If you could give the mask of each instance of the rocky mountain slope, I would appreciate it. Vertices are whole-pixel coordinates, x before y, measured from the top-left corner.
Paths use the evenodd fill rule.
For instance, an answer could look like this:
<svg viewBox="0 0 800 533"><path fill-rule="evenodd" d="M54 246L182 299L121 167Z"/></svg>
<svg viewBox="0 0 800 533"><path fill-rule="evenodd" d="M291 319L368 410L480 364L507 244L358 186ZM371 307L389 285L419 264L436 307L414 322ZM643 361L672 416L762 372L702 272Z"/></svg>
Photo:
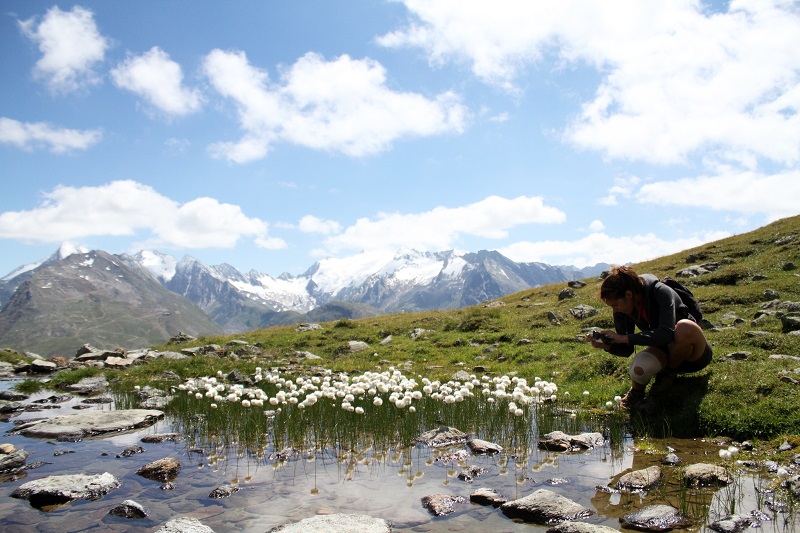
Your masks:
<svg viewBox="0 0 800 533"><path fill-rule="evenodd" d="M221 328L189 300L164 288L140 264L100 251L86 253L75 253L65 258L47 263L29 271L0 313L0 345L21 348L47 356L56 355L72 356L84 342L110 349L118 347L131 348L163 343L180 331L196 336L221 333Z"/></svg>

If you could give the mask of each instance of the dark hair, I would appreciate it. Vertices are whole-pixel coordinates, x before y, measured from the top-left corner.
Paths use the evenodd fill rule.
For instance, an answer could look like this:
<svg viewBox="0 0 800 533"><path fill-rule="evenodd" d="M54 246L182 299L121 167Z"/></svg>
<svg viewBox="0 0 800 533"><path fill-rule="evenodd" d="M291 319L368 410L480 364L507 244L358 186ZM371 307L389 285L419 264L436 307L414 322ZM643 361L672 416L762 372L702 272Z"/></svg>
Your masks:
<svg viewBox="0 0 800 533"><path fill-rule="evenodd" d="M633 294L640 294L644 292L644 285L641 279L638 275L631 267L625 266L617 266L612 269L610 274L603 280L600 290L600 299L616 299L623 298L629 289Z"/></svg>

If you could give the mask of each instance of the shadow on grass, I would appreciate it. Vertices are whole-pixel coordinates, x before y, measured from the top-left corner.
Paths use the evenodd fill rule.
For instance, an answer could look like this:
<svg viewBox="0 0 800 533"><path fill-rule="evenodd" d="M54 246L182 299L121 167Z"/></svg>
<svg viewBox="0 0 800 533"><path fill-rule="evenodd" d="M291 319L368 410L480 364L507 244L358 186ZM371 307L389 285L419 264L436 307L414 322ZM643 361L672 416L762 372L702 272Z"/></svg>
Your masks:
<svg viewBox="0 0 800 533"><path fill-rule="evenodd" d="M657 438L691 438L705 436L701 433L699 413L700 404L708 390L709 374L687 375L676 378L670 390L655 395L649 396L645 402L631 413L631 429L634 436L647 436Z"/></svg>

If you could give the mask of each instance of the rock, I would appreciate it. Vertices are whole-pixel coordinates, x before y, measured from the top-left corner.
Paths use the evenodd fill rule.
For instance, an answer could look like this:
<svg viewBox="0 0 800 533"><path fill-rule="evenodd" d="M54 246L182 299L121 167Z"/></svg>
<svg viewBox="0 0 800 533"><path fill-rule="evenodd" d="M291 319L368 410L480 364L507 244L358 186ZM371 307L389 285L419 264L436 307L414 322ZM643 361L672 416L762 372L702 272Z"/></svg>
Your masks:
<svg viewBox="0 0 800 533"><path fill-rule="evenodd" d="M545 533L619 533L617 529L612 528L605 526L592 524L584 522L563 522L548 529Z"/></svg>
<svg viewBox="0 0 800 533"><path fill-rule="evenodd" d="M501 453L503 449L500 445L488 441L472 438L466 441L466 443L472 453L478 455L491 455Z"/></svg>
<svg viewBox="0 0 800 533"><path fill-rule="evenodd" d="M228 497L242 489L239 487L232 485L224 485L213 489L209 495L209 498L214 499L219 499Z"/></svg>
<svg viewBox="0 0 800 533"><path fill-rule="evenodd" d="M786 479L781 485L790 492L794 498L800 498L800 475L795 475Z"/></svg>
<svg viewBox="0 0 800 533"><path fill-rule="evenodd" d="M41 374L51 373L58 369L58 365L54 362L43 360L38 360L38 359L31 362L30 367L30 372L35 373L43 373Z"/></svg>
<svg viewBox="0 0 800 533"><path fill-rule="evenodd" d="M270 532L293 533L327 533L331 532L350 533L391 533L392 529L389 523L382 519L360 514L330 514L313 516L292 524L287 524L271 529Z"/></svg>
<svg viewBox="0 0 800 533"><path fill-rule="evenodd" d="M578 280L572 280L574 281L570 281L567 283L568 287L575 289L579 289L585 287L586 283L582 281Z"/></svg>
<svg viewBox="0 0 800 533"><path fill-rule="evenodd" d="M681 463L681 458L674 454L675 453L671 453L662 458L661 463L668 466L676 466Z"/></svg>
<svg viewBox="0 0 800 533"><path fill-rule="evenodd" d="M590 449L594 447L603 445L605 440L602 434L596 432L588 433L583 433L579 435L569 435L560 431L554 431L547 434L543 435L538 444L539 448L550 451L575 451L583 449Z"/></svg>
<svg viewBox="0 0 800 533"><path fill-rule="evenodd" d="M297 332L303 332L317 330L321 329L323 328L319 325L321 324L311 323L301 323L296 329Z"/></svg>
<svg viewBox="0 0 800 533"><path fill-rule="evenodd" d="M163 434L156 434L146 435L139 440L144 443L161 443L169 441L172 442L177 442L182 439L182 435L178 433L167 433Z"/></svg>
<svg viewBox="0 0 800 533"><path fill-rule="evenodd" d="M115 368L120 369L129 367L135 364L135 360L130 359L122 357L108 357L105 361L105 366L109 368Z"/></svg>
<svg viewBox="0 0 800 533"><path fill-rule="evenodd" d="M136 445L133 445L126 448L120 453L115 456L118 458L127 458L132 456L136 454L143 453L144 449L140 446Z"/></svg>
<svg viewBox="0 0 800 533"><path fill-rule="evenodd" d="M787 333L792 331L796 331L800 330L800 317L785 314L780 317L782 328L782 332Z"/></svg>
<svg viewBox="0 0 800 533"><path fill-rule="evenodd" d="M686 516L677 509L669 505L650 505L625 515L619 519L623 527L643 530L648 531L666 531L678 527L683 527L687 526L691 523Z"/></svg>
<svg viewBox="0 0 800 533"><path fill-rule="evenodd" d="M595 308L586 304L580 304L574 308L569 309L569 313L575 318L581 320L597 315L600 312Z"/></svg>
<svg viewBox="0 0 800 533"><path fill-rule="evenodd" d="M383 346L387 345L393 341L393 336L391 335L389 335L387 336L379 342L379 345Z"/></svg>
<svg viewBox="0 0 800 533"><path fill-rule="evenodd" d="M177 459L173 458L163 458L147 464L139 468L136 473L144 478L156 481L169 482L173 481L178 475L181 468L181 465Z"/></svg>
<svg viewBox="0 0 800 533"><path fill-rule="evenodd" d="M472 483L475 478L480 476L485 473L485 469L477 465L473 465L463 468L457 476L459 480L464 481L468 483Z"/></svg>
<svg viewBox="0 0 800 533"><path fill-rule="evenodd" d="M30 454L23 449L13 449L13 445L11 451L0 453L0 473L17 470L25 466L25 461Z"/></svg>
<svg viewBox="0 0 800 533"><path fill-rule="evenodd" d="M183 332L179 332L178 334L170 338L167 344L177 344L197 340L194 336Z"/></svg>
<svg viewBox="0 0 800 533"><path fill-rule="evenodd" d="M0 377L11 377L15 375L14 365L10 363L4 361L0 361Z"/></svg>
<svg viewBox="0 0 800 533"><path fill-rule="evenodd" d="M76 383L65 386L64 389L72 393L80 395L89 395L101 393L106 391L108 386L108 382L104 374L98 374L100 375L83 378Z"/></svg>
<svg viewBox="0 0 800 533"><path fill-rule="evenodd" d="M615 486L618 490L626 490L631 492L646 491L650 490L660 484L663 478L663 474L662 469L658 466L652 466L645 469L637 470L626 474L620 477Z"/></svg>
<svg viewBox="0 0 800 533"><path fill-rule="evenodd" d="M308 351L296 351L294 355L295 359L300 360L321 360L321 357Z"/></svg>
<svg viewBox="0 0 800 533"><path fill-rule="evenodd" d="M24 394L11 390L4 390L0 392L0 400L11 401L22 401L28 399L29 395Z"/></svg>
<svg viewBox="0 0 800 533"><path fill-rule="evenodd" d="M733 352L729 354L721 356L719 359L721 361L731 361L746 360L749 356L751 352L745 351L736 351L738 352Z"/></svg>
<svg viewBox="0 0 800 533"><path fill-rule="evenodd" d="M424 433L416 438L417 442L433 447L440 447L464 443L467 439L467 435L456 428L446 426L442 426L438 428Z"/></svg>
<svg viewBox="0 0 800 533"><path fill-rule="evenodd" d="M453 513L455 510L455 504L465 502L464 498L460 496L445 494L433 494L422 498L422 505L432 514L436 516L444 516Z"/></svg>
<svg viewBox="0 0 800 533"><path fill-rule="evenodd" d="M244 374L241 370L235 368L225 377L229 382L241 384L252 385L253 383L252 379L248 376Z"/></svg>
<svg viewBox="0 0 800 533"><path fill-rule="evenodd" d="M691 487L722 485L731 483L733 479L725 468L719 465L704 463L691 464L684 469L684 483Z"/></svg>
<svg viewBox="0 0 800 533"><path fill-rule="evenodd" d="M367 350L371 347L365 342L361 341L348 341L348 353L356 353Z"/></svg>
<svg viewBox="0 0 800 533"><path fill-rule="evenodd" d="M40 508L62 505L80 499L97 500L119 487L120 483L116 477L106 471L104 474L92 475L79 474L71 475L57 475L35 480L25 483L16 489L10 496L17 498L26 499L35 507Z"/></svg>
<svg viewBox="0 0 800 533"><path fill-rule="evenodd" d="M691 278L696 277L715 271L721 267L720 263L716 262L703 263L704 264L687 267L676 272L676 277L682 277Z"/></svg>
<svg viewBox="0 0 800 533"><path fill-rule="evenodd" d="M509 501L500 506L501 511L510 518L518 518L526 522L530 522L542 525L549 525L565 521L572 521L592 515L593 511L565 497L546 489L539 489L533 493L520 499Z"/></svg>
<svg viewBox="0 0 800 533"><path fill-rule="evenodd" d="M494 507L498 507L507 501L507 499L503 497L494 489L484 487L477 490L470 495L470 502L481 505L491 505Z"/></svg>
<svg viewBox="0 0 800 533"><path fill-rule="evenodd" d="M165 525L158 529L155 533L214 533L214 530L207 526L203 525L200 521L195 518L185 517L180 517L168 521Z"/></svg>
<svg viewBox="0 0 800 533"><path fill-rule="evenodd" d="M111 433L117 433L121 431L150 426L165 415L162 411L154 410L133 409L129 410L103 411L90 411L74 414L60 416L48 419L33 420L19 425L12 433L18 433L24 436L34 438L43 438L67 440L80 439L92 436L101 436Z"/></svg>
<svg viewBox="0 0 800 533"><path fill-rule="evenodd" d="M411 333L410 331L409 337L412 339L416 339L420 337L425 334L427 330L423 328L415 328Z"/></svg>
<svg viewBox="0 0 800 533"><path fill-rule="evenodd" d="M708 528L719 533L737 533L749 528L754 521L754 518L750 515L737 514L729 516L708 525Z"/></svg>
<svg viewBox="0 0 800 533"><path fill-rule="evenodd" d="M142 506L133 500L125 500L119 505L111 509L108 514L124 518L142 519L148 516L148 515Z"/></svg>
<svg viewBox="0 0 800 533"><path fill-rule="evenodd" d="M574 298L575 296L575 291L571 288L564 288L559 292L558 296L558 300L561 301L567 299Z"/></svg>

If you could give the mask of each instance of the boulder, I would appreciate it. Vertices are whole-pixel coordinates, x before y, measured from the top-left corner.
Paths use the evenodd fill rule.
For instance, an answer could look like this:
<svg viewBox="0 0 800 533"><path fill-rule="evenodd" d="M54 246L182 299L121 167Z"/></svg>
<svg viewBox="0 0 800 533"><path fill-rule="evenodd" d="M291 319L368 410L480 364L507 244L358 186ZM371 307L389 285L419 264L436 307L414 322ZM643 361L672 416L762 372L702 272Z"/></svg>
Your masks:
<svg viewBox="0 0 800 533"><path fill-rule="evenodd" d="M572 521L592 515L593 511L567 498L547 489L539 489L533 493L520 499L509 501L501 505L500 509L506 516L541 525L550 525L566 521Z"/></svg>
<svg viewBox="0 0 800 533"><path fill-rule="evenodd" d="M64 389L72 393L80 395L90 395L105 392L108 386L108 382L104 374L100 374L100 375L83 378L75 384L66 385Z"/></svg>
<svg viewBox="0 0 800 533"><path fill-rule="evenodd" d="M62 505L79 499L97 500L119 487L120 483L116 477L106 471L105 473L96 475L75 474L71 475L57 475L35 480L25 483L16 489L11 495L12 497L29 500L32 506L39 508Z"/></svg>
<svg viewBox="0 0 800 533"><path fill-rule="evenodd" d="M138 503L132 500L125 500L120 504L111 509L108 514L124 518L141 519L147 517L148 515L142 506Z"/></svg>
<svg viewBox="0 0 800 533"><path fill-rule="evenodd" d="M498 507L508 500L493 489L484 487L477 490L470 495L470 502L481 505L491 505L494 507Z"/></svg>
<svg viewBox="0 0 800 533"><path fill-rule="evenodd" d="M13 445L12 449L7 452L0 453L0 473L17 470L23 467L27 458L30 454L23 449L13 449Z"/></svg>
<svg viewBox="0 0 800 533"><path fill-rule="evenodd" d="M348 341L348 353L356 353L367 350L369 349L369 345L365 342L361 341Z"/></svg>
<svg viewBox="0 0 800 533"><path fill-rule="evenodd" d="M691 464L684 469L684 483L688 486L696 487L701 486L710 486L725 485L731 483L733 480L727 469L719 465L704 463Z"/></svg>
<svg viewBox="0 0 800 533"><path fill-rule="evenodd" d="M478 455L491 455L501 453L503 449L500 445L480 439L471 438L467 440L467 445L472 453Z"/></svg>
<svg viewBox="0 0 800 533"><path fill-rule="evenodd" d="M601 525L592 524L584 522L564 522L548 529L545 533L619 533L617 529L616 529Z"/></svg>
<svg viewBox="0 0 800 533"><path fill-rule="evenodd" d="M455 504L465 502L465 499L461 496L446 494L435 494L422 497L422 505L432 514L436 516L444 516L453 513L455 510Z"/></svg>
<svg viewBox="0 0 800 533"><path fill-rule="evenodd" d="M576 435L569 435L561 431L554 431L547 434L543 435L538 444L539 448L550 451L574 451L590 449L604 444L605 440L603 436L599 432L583 433Z"/></svg>
<svg viewBox="0 0 800 533"><path fill-rule="evenodd" d="M41 373L45 374L54 372L58 369L58 365L54 362L45 360L40 360L38 359L31 362L30 367L30 372L35 373Z"/></svg>
<svg viewBox="0 0 800 533"><path fill-rule="evenodd" d="M417 442L433 447L442 447L451 445L464 443L467 439L467 435L461 431L455 428L446 426L442 426L438 428L424 433L416 438Z"/></svg>
<svg viewBox="0 0 800 533"><path fill-rule="evenodd" d="M674 528L684 527L691 524L687 517L680 511L672 506L659 504L660 505L650 505L627 514L619 519L622 527L648 531L667 531Z"/></svg>
<svg viewBox="0 0 800 533"><path fill-rule="evenodd" d="M181 465L177 459L173 458L163 458L147 464L139 468L136 473L144 478L156 481L169 482L173 481L178 475L181 468Z"/></svg>
<svg viewBox="0 0 800 533"><path fill-rule="evenodd" d="M165 415L162 411L154 410L131 409L129 410L103 411L90 411L74 414L60 416L48 419L32 420L19 425L13 432L27 437L63 440L81 439L93 436L103 436L109 434L116 434L121 431L150 426Z"/></svg>
<svg viewBox="0 0 800 533"><path fill-rule="evenodd" d="M214 533L214 530L207 526L203 525L200 521L195 518L187 517L180 517L168 521L165 525L158 529L155 533Z"/></svg>
<svg viewBox="0 0 800 533"><path fill-rule="evenodd" d="M727 516L717 521L713 522L708 525L709 529L718 533L738 533L748 528L757 526L759 522L753 516L745 514L739 514Z"/></svg>
<svg viewBox="0 0 800 533"><path fill-rule="evenodd" d="M652 466L647 468L630 472L621 476L615 485L616 489L632 492L647 491L659 485L663 478L663 474L662 469L658 466Z"/></svg>
<svg viewBox="0 0 800 533"><path fill-rule="evenodd" d="M283 525L270 530L270 532L293 533L326 533L330 532L355 533L390 533L392 529L389 523L382 519L359 514L330 514L326 515L318 515L307 518L295 523Z"/></svg>

